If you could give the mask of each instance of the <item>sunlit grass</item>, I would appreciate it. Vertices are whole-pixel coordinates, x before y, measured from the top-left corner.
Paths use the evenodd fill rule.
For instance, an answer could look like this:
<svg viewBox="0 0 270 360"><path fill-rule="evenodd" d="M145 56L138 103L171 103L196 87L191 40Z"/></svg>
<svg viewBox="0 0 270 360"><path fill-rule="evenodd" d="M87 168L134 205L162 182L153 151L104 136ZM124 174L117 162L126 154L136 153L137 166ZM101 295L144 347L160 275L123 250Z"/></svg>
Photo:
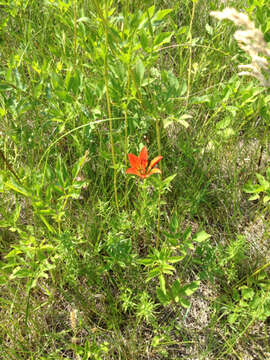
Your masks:
<svg viewBox="0 0 270 360"><path fill-rule="evenodd" d="M214 11L222 11L226 5L218 1L114 1L52 0L42 1L5 1L0 10L0 249L1 253L0 294L0 359L129 359L266 359L270 356L269 335L270 300L269 291L269 169L269 97L267 83L269 44L268 26L270 13L265 2L241 1L236 10L247 14L245 20L264 35L262 68L258 69L259 58L238 43L245 40L233 37L237 28L229 21L218 21L209 14ZM162 162L149 168L149 176L128 176L128 154L139 154L146 146L150 160L162 155ZM251 63L257 68L253 76L239 76L238 67ZM133 174L148 174L140 158L141 164L133 163Z"/></svg>

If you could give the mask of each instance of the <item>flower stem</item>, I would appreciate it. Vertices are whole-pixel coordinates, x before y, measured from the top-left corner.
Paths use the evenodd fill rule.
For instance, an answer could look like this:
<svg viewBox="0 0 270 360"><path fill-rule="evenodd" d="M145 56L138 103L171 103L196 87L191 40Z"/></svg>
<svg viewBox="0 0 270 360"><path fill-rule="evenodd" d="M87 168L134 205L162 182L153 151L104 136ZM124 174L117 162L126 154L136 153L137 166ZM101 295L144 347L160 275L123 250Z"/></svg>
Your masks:
<svg viewBox="0 0 270 360"><path fill-rule="evenodd" d="M158 198L158 205L157 203L158 208L158 212L157 227L157 234L156 245L157 249L159 246L160 230L160 226L161 208L161 190L159 187ZM157 120L156 120L156 133L158 148L158 153L160 156L161 152L161 148L160 135L159 121ZM162 166L160 163L160 168L162 168Z"/></svg>
<svg viewBox="0 0 270 360"><path fill-rule="evenodd" d="M113 134L112 118L111 109L111 103L109 91L109 84L108 77L109 79L108 56L109 47L108 30L108 0L105 1L105 15L104 17L101 9L97 0L94 1L95 6L102 20L105 33L105 44L104 67L104 73L105 85L106 99L108 116L109 120L110 136L111 149L113 168L114 174L113 178L114 194L116 206L119 212L119 207L117 191L117 176L116 161L114 145Z"/></svg>

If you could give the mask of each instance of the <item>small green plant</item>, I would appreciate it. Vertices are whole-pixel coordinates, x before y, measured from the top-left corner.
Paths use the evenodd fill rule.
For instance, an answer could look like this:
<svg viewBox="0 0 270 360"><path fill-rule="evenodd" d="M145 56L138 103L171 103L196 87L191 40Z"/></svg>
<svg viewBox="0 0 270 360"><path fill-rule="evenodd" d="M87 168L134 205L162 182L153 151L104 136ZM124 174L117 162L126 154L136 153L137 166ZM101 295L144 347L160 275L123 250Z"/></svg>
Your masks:
<svg viewBox="0 0 270 360"><path fill-rule="evenodd" d="M248 278L248 285L243 285L233 291L233 296L234 304L232 308L228 317L228 320L231 325L236 322L240 322L244 320L250 320L254 321L257 319L261 321L265 321L270 315L270 283L266 273L261 272L257 278Z"/></svg>
<svg viewBox="0 0 270 360"><path fill-rule="evenodd" d="M143 259L139 259L137 263L144 265L148 270L146 282L148 282L154 278L158 277L159 281L159 286L156 290L159 301L165 306L172 302L177 303L185 307L189 307L190 303L187 298L193 294L198 288L200 284L200 279L187 284L186 285L181 278L176 279L171 285L169 279L173 274L181 275L181 268L176 269L175 264L183 261L186 257L190 257L192 252L195 248L195 243L200 243L210 238L210 235L203 231L201 231L192 236L192 232L189 227L184 233L180 232L177 213L174 214L170 223L170 232L163 232L165 239L160 249L153 249L152 253Z"/></svg>
<svg viewBox="0 0 270 360"><path fill-rule="evenodd" d="M250 196L249 200L252 201L260 199L261 194L262 196L262 200L264 205L266 206L269 204L270 198L270 166L266 171L266 176L264 176L256 172L256 176L258 181L258 183L253 185L251 181L247 183L244 187L244 191L249 194L253 194L254 195Z"/></svg>
<svg viewBox="0 0 270 360"><path fill-rule="evenodd" d="M78 199L82 188L87 186L87 181L80 178L79 175L87 159L88 151L74 165L70 175L65 164L60 156L58 157L56 167L54 172L48 165L45 170L47 174L34 173L29 171L24 174L25 178L23 182L18 182L12 178L2 177L3 184L2 185L6 191L11 191L16 194L22 195L24 198L29 200L32 206L34 215L38 216L46 227L52 234L57 232L47 219L49 217L58 223L58 232L61 233L61 223L65 214L65 209L69 199Z"/></svg>

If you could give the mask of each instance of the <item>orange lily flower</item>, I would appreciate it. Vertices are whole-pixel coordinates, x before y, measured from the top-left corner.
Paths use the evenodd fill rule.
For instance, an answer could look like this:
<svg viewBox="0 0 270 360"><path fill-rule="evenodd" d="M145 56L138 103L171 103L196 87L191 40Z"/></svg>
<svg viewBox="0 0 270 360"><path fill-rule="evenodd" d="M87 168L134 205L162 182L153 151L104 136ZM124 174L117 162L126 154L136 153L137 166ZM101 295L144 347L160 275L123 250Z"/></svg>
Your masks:
<svg viewBox="0 0 270 360"><path fill-rule="evenodd" d="M148 152L146 147L144 147L141 151L139 155L140 156L137 156L133 154L128 154L129 161L131 166L127 171L126 169L126 174L133 174L138 176L143 179L147 178L151 175L157 173L161 173L160 169L153 167L163 158L162 156L158 156L153 159L150 163L149 167L147 169L148 161Z"/></svg>

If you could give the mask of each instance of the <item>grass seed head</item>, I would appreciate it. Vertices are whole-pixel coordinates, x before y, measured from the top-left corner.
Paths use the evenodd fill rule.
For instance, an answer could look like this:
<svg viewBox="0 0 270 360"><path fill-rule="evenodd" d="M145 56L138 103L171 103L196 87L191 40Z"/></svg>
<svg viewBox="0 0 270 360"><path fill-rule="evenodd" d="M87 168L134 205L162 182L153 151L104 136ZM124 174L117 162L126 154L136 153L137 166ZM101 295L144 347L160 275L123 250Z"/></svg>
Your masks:
<svg viewBox="0 0 270 360"><path fill-rule="evenodd" d="M258 79L262 85L266 87L270 87L270 68L268 62L264 56L270 57L270 50L267 44L264 39L263 33L258 29L256 28L254 23L249 19L247 15L239 12L233 8L225 8L222 12L216 11L211 12L210 15L215 17L220 20L227 19L233 21L235 25L242 28L242 30L237 30L234 35L234 37L238 43L239 47L248 54L251 58L251 64L245 65L240 65L238 69L245 69L248 71L242 71L238 74L241 76L245 75L252 76Z"/></svg>

